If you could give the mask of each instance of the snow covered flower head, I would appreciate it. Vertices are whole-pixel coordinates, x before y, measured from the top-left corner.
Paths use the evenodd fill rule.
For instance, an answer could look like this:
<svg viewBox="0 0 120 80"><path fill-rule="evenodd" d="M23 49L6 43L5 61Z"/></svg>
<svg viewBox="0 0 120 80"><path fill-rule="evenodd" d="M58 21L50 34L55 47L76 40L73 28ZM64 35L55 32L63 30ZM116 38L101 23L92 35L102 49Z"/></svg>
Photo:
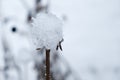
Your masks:
<svg viewBox="0 0 120 80"><path fill-rule="evenodd" d="M40 13L36 16L37 17L33 19L33 24L32 31L33 41L36 48L41 48L45 47L47 49L56 49L57 46L62 39L63 38L62 29L62 24L61 20L54 15L50 13Z"/></svg>

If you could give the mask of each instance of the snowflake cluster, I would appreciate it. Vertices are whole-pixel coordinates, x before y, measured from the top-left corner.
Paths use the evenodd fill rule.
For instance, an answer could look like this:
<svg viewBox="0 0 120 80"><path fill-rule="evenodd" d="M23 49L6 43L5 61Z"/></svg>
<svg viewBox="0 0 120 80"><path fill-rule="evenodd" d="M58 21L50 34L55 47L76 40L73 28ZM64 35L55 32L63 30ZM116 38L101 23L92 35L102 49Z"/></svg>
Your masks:
<svg viewBox="0 0 120 80"><path fill-rule="evenodd" d="M47 49L55 49L60 41L61 41L63 37L62 30L62 21L54 15L50 13L40 13L36 16L37 17L33 19L32 27L31 31L32 29L32 36L34 44L36 48L41 48L45 47Z"/></svg>

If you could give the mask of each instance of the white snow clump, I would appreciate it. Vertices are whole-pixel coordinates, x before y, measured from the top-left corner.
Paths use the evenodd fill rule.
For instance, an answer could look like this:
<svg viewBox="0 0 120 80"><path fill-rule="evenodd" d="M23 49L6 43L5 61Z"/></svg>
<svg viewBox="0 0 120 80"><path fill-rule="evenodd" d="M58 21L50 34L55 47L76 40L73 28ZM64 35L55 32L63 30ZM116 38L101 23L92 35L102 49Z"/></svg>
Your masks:
<svg viewBox="0 0 120 80"><path fill-rule="evenodd" d="M32 34L33 42L36 48L43 48L45 47L47 49L56 49L56 48L58 44L62 39L63 38L62 29L62 21L54 15L50 13L40 13L35 17L37 18L33 18L32 29Z"/></svg>

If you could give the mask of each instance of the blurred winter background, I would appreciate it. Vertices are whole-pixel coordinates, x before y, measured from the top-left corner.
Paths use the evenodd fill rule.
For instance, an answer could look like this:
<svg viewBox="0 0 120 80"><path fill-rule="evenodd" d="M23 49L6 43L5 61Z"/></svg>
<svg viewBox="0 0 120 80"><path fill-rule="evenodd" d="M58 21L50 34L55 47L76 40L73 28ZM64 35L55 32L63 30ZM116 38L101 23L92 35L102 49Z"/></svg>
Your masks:
<svg viewBox="0 0 120 80"><path fill-rule="evenodd" d="M31 17L35 17L37 13L43 11L50 12L54 14L60 18L64 23L63 27L64 41L62 44L63 48L63 51L57 52L53 52L56 53L52 55L51 66L52 67L51 71L52 79L50 80L120 80L120 24L120 0L0 0L0 80L45 80L44 60L43 55L37 55L36 63L33 62L31 56L31 55L27 54L32 52L32 48L30 44L30 40L29 29L31 25L32 19L31 21ZM32 70L34 66L35 70ZM13 55L10 54L14 54L14 59L13 56ZM36 75L37 73L37 77L36 79Z"/></svg>

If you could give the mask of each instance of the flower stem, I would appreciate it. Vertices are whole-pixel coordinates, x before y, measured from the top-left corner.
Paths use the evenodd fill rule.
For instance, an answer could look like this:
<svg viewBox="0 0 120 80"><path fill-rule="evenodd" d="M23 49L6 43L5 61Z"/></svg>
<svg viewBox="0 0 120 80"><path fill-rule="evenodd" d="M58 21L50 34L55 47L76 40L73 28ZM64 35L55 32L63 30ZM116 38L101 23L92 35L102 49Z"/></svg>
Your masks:
<svg viewBox="0 0 120 80"><path fill-rule="evenodd" d="M50 50L47 50L46 48L46 80L50 80Z"/></svg>

